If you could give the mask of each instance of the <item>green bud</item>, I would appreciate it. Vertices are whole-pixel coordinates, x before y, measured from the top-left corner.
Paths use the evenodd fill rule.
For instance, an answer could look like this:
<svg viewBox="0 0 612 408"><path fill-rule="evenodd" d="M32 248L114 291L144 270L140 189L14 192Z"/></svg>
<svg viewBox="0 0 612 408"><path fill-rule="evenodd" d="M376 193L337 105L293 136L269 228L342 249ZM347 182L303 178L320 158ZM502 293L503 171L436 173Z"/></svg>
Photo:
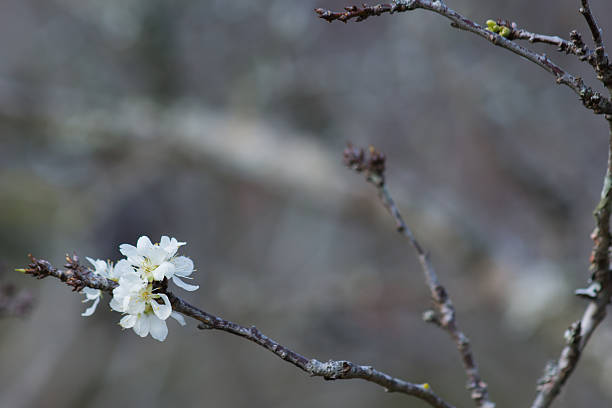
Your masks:
<svg viewBox="0 0 612 408"><path fill-rule="evenodd" d="M511 33L511 29L507 27L503 26L505 27L502 27L499 33L502 36L506 38L508 38L509 37Z"/></svg>
<svg viewBox="0 0 612 408"><path fill-rule="evenodd" d="M490 28L491 28L496 25L497 25L495 21L490 19L486 21L486 25Z"/></svg>
<svg viewBox="0 0 612 408"><path fill-rule="evenodd" d="M500 29L501 29L499 25L495 24L491 26L487 26L485 29L488 31L495 33L499 33Z"/></svg>

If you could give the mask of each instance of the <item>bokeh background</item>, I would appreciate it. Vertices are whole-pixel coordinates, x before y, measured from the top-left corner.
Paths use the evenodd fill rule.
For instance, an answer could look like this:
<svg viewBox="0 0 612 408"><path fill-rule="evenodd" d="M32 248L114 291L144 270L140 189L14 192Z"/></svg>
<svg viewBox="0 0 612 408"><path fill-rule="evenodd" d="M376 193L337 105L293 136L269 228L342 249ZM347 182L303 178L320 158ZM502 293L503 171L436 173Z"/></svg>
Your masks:
<svg viewBox="0 0 612 408"><path fill-rule="evenodd" d="M192 321L184 329L169 320L170 333L164 344L118 328L119 315L102 303L93 317L81 317L83 296L52 279L37 281L12 271L26 264L28 252L60 265L66 252L105 259L118 259L118 244L168 234L188 243L183 252L195 261L200 290L183 296L205 310L246 325L255 324L266 334L310 358L351 360L415 382L429 382L439 394L460 407L471 406L459 358L446 334L420 320L430 300L414 253L396 234L372 187L343 167L340 156L346 142L375 146L388 154L388 183L409 224L426 247L457 306L459 323L470 337L493 400L501 406L527 406L546 362L559 356L565 328L580 316L585 303L571 294L586 283L593 207L598 200L606 159L606 121L582 108L575 95L538 67L470 35L450 28L446 20L423 11L373 18L361 24L328 24L314 16L313 7L339 8L348 4L341 0L196 1L132 0L1 0L0 17L0 280L31 292L36 304L28 317L0 319L0 407L130 407L421 407L425 404L361 381L327 382L311 378L257 346L222 332L198 331ZM576 27L589 38L576 1L518 1L449 0L449 5L480 22L501 16L533 31L564 35ZM556 407L612 405L612 324L603 322ZM544 46L535 46L578 75L593 78L587 66ZM591 1L610 43L612 4L604 0Z"/></svg>

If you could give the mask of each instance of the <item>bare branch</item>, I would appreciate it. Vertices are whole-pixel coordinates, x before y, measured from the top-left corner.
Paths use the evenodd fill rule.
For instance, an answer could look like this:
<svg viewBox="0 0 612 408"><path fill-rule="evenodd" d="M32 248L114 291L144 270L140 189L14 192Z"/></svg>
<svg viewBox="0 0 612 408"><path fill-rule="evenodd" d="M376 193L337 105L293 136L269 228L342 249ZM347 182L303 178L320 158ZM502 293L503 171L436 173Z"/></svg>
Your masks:
<svg viewBox="0 0 612 408"><path fill-rule="evenodd" d="M594 57L590 62L594 67L598 78L610 92L612 95L612 66L609 62L609 59L602 38L602 31L590 9L588 0L581 0L582 7L579 10L584 17L588 25L592 35L593 40L595 44Z"/></svg>
<svg viewBox="0 0 612 408"><path fill-rule="evenodd" d="M206 312L190 304L165 289L168 282L164 280L158 293L166 293L172 305L173 310L201 322L198 328L220 330L239 336L257 344L312 376L322 377L326 380L349 379L361 379L381 386L388 392L397 392L416 397L428 403L434 408L455 408L433 392L428 384L415 384L396 378L367 366L361 366L345 360L323 362L313 359L309 359L271 339L262 333L254 326L246 327ZM37 259L30 255L31 263L22 272L32 275L40 279L50 276L56 277L73 288L73 291L79 291L86 287L97 289L107 292L112 292L118 284L99 275L80 265L77 255L66 256L65 270L61 270L54 267L47 260Z"/></svg>
<svg viewBox="0 0 612 408"><path fill-rule="evenodd" d="M602 30L598 25L593 14L591 12L588 0L581 0L582 7L579 10L586 20L590 30L596 47L604 47L602 37Z"/></svg>
<svg viewBox="0 0 612 408"><path fill-rule="evenodd" d="M559 51L560 51L577 55L583 52L582 48L578 50L575 44L558 36L552 36L534 33L528 31L520 28L512 29L512 32L508 38L512 40L526 40L532 43L543 43L557 46Z"/></svg>
<svg viewBox="0 0 612 408"><path fill-rule="evenodd" d="M490 31L446 6L445 2L426 0L403 0L390 4L383 4L372 6L357 7L357 6L346 7L344 12L335 12L320 8L314 10L320 17L330 22L337 20L345 23L351 20L362 21L371 16L378 16L385 13L407 12L417 9L425 9L441 15L450 20L453 27L473 33L487 40L495 45L506 49L534 63L555 76L556 82L567 86L577 94L585 107L597 114L612 114L612 104L609 99L604 97L592 88L586 85L582 79L572 75L553 62L544 54L540 54L530 50L496 33Z"/></svg>
<svg viewBox="0 0 612 408"><path fill-rule="evenodd" d="M565 335L567 345L562 351L561 355L558 362L551 362L546 365L544 376L538 380L538 394L531 408L537 408L548 407L559 393L561 389L573 371L580 357L581 351L580 347L581 339L580 333L581 329L581 322L577 321L568 328Z"/></svg>
<svg viewBox="0 0 612 408"><path fill-rule="evenodd" d="M610 220L612 208L612 117L607 116L610 128L609 141L608 164L600 200L594 212L596 226L592 234L594 245L591 256L590 265L591 276L589 288L576 291L577 295L591 299L580 321L574 323L568 330L565 335L567 344L562 351L558 362L548 366L544 375L540 380L537 389L538 393L531 408L544 408L549 406L558 394L577 364L581 354L596 328L606 316L606 310L612 294L612 283L610 275L610 266L609 249L612 242L610 231Z"/></svg>
<svg viewBox="0 0 612 408"><path fill-rule="evenodd" d="M558 36L545 35L531 32L520 27L514 22L508 22L504 20L498 20L497 25L510 28L510 33L507 38L510 40L525 40L531 43L542 43L556 46L558 51L578 56L581 61L586 61L595 68L595 54L586 45L582 39L582 35L575 30L570 31L570 40L566 40Z"/></svg>
<svg viewBox="0 0 612 408"><path fill-rule="evenodd" d="M445 288L440 282L428 254L416 239L413 233L404 221L386 186L384 177L385 165L385 155L370 147L367 158L363 149L357 149L349 145L344 152L344 160L346 165L355 171L364 173L367 181L376 187L382 203L395 220L397 231L408 240L417 253L436 310L428 312L424 316L425 320L436 324L449 334L458 348L468 380L468 388L471 392L471 397L479 407L493 408L495 404L489 400L487 386L481 377L471 349L469 340L457 325L454 306Z"/></svg>

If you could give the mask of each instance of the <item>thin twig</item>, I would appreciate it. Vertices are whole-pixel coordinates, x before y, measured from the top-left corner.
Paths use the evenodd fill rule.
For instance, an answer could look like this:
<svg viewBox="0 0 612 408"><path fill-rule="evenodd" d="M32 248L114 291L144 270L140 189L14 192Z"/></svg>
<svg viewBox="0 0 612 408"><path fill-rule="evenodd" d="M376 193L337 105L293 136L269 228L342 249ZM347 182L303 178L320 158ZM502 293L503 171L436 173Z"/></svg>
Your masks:
<svg viewBox="0 0 612 408"><path fill-rule="evenodd" d="M166 293L172 305L173 310L201 322L199 328L219 330L233 334L255 343L312 376L322 377L326 380L351 379L361 379L379 385L389 392L397 392L416 397L428 403L434 408L455 408L433 392L428 384L415 384L391 376L368 366L358 365L346 360L322 362L315 359L309 359L266 336L254 326L246 327L206 312L190 304L167 290L163 290L166 284L162 284L160 288ZM89 287L111 293L119 284L95 274L79 264L79 260L76 255L66 256L65 270L55 268L47 260L37 259L30 255L31 261L27 268L19 270L40 279L50 276L56 277L72 287L74 291L79 291L85 287Z"/></svg>
<svg viewBox="0 0 612 408"><path fill-rule="evenodd" d="M364 173L367 181L376 187L382 203L395 220L397 231L408 240L417 253L436 311L431 311L424 315L425 320L436 324L449 334L458 348L468 380L468 388L471 392L471 397L479 407L491 408L496 405L489 399L487 385L481 377L471 349L470 341L457 325L454 307L446 289L440 282L428 254L416 239L413 233L403 219L386 185L384 176L385 166L385 155L370 147L367 158L363 149L357 149L349 145L344 152L344 160L346 165L356 171Z"/></svg>
<svg viewBox="0 0 612 408"><path fill-rule="evenodd" d="M582 7L578 10L584 17L591 32L594 43L595 43L594 56L592 64L594 67L598 78L610 92L612 95L612 66L609 62L608 56L602 38L602 31L597 22L590 8L588 0L581 0Z"/></svg>
<svg viewBox="0 0 612 408"><path fill-rule="evenodd" d="M518 28L517 23L508 23L502 20L497 23L501 26L509 27L511 30L508 39L513 40L525 40L531 43L542 43L556 46L558 51L578 56L581 61L586 61L595 68L595 54L586 45L582 39L582 35L575 30L570 31L570 41L558 36L545 35L531 32L522 28Z"/></svg>
<svg viewBox="0 0 612 408"><path fill-rule="evenodd" d="M482 26L468 19L462 15L446 6L443 1L419 0L403 0L390 4L381 4L374 6L358 6L345 7L345 12L335 12L320 8L314 10L320 17L330 22L337 20L345 23L351 20L362 21L372 16L380 16L381 14L411 11L417 9L425 9L441 15L450 20L453 27L473 33L487 40L495 45L506 49L534 63L555 76L556 82L567 86L577 94L585 107L597 114L612 114L612 104L609 99L604 97L592 88L586 85L582 79L572 75L553 62L544 54L540 54L530 50L498 34L487 30Z"/></svg>
<svg viewBox="0 0 612 408"><path fill-rule="evenodd" d="M591 275L589 288L576 291L577 295L591 299L580 321L574 323L566 333L566 344L558 361L547 366L544 376L539 380L536 397L531 408L543 408L548 407L559 393L576 366L583 351L596 328L606 316L606 310L612 294L609 251L612 240L610 233L610 220L612 208L612 117L607 116L610 125L608 163L600 200L594 212L596 227L592 234L594 246L591 256Z"/></svg>
<svg viewBox="0 0 612 408"><path fill-rule="evenodd" d="M508 38L512 40L526 40L532 43L543 43L557 46L559 51L560 51L577 55L578 51L573 43L558 36L553 36L534 33L521 28L517 28L512 30L512 31Z"/></svg>
<svg viewBox="0 0 612 408"><path fill-rule="evenodd" d="M591 12L588 0L581 0L582 7L579 10L586 20L590 30L596 47L603 47L602 32L601 28L598 25L593 14Z"/></svg>

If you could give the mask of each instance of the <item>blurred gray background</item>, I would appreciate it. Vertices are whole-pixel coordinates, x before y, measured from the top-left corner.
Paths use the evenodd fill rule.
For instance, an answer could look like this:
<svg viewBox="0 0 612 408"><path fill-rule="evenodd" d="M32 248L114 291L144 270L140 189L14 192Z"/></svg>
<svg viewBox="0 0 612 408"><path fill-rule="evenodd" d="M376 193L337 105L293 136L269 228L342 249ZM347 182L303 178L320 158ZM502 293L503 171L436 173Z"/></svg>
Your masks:
<svg viewBox="0 0 612 408"><path fill-rule="evenodd" d="M103 259L119 259L118 244L168 234L189 243L181 252L194 260L201 290L183 296L205 310L246 325L256 324L264 333L310 358L351 360L415 382L429 382L436 392L459 407L471 406L459 357L446 334L420 320L430 301L415 255L394 231L393 223L377 200L374 189L342 166L341 154L346 142L375 146L388 154L388 183L409 224L430 251L441 278L456 301L459 323L470 337L493 400L502 406L527 406L547 360L558 358L565 328L580 316L585 304L571 293L586 283L593 207L598 200L606 159L607 123L581 107L576 96L539 68L466 33L451 29L443 18L423 11L373 18L359 24L328 24L314 16L313 7L339 8L349 4L341 0L196 1L132 0L1 0L0 17L0 280L31 291L36 303L29 317L0 319L0 406L9 408L46 407L332 407L424 407L423 403L361 381L329 382L309 377L254 344L221 332L198 331L192 321L183 329L171 320L165 343L119 330L119 314L109 311L107 295L93 317L81 317L83 297L52 278L40 282L12 271L26 264L28 252L61 266L66 251ZM589 38L576 1L520 1L448 0L450 6L481 22L501 16L533 31L564 35L576 27ZM601 325L556 407L612 405L612 327L609 319ZM535 46L578 75L593 78L588 67L547 47ZM605 38L612 45L612 3L592 0L592 7L602 20Z"/></svg>

